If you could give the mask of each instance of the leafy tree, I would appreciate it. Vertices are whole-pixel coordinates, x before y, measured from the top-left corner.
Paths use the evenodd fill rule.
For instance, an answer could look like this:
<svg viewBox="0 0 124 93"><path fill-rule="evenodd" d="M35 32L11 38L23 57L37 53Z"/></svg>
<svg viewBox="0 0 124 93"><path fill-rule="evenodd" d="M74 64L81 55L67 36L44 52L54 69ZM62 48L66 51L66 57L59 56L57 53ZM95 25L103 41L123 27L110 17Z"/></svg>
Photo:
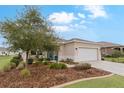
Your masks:
<svg viewBox="0 0 124 93"><path fill-rule="evenodd" d="M40 51L46 51L56 50L58 46L56 40L56 36L53 30L49 24L45 19L40 13L38 9L38 8L31 6L25 6L24 10L20 13L17 13L17 17L14 20L10 19L6 19L5 21L1 22L1 30L0 30L2 34L7 41L8 45L9 43L10 48L17 51L18 50L22 50L26 52L26 61L28 58L29 53L31 50Z"/></svg>

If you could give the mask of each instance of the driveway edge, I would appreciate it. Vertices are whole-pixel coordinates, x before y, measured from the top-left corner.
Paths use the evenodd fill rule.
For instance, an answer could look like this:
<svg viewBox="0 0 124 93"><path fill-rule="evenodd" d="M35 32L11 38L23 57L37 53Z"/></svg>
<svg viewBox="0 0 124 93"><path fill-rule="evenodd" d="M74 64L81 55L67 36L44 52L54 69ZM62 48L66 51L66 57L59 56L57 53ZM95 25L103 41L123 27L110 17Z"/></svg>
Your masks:
<svg viewBox="0 0 124 93"><path fill-rule="evenodd" d="M110 74L108 75L101 76L95 77L85 78L72 81L59 85L51 87L49 88L61 88L65 86L69 85L83 81L85 81L95 79L104 78L109 77L115 74Z"/></svg>

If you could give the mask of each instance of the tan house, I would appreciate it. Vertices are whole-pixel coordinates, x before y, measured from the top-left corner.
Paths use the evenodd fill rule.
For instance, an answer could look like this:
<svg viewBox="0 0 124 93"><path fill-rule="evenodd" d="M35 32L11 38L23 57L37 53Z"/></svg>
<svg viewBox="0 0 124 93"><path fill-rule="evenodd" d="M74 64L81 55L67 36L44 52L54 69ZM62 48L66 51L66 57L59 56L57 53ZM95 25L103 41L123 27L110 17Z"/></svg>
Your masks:
<svg viewBox="0 0 124 93"><path fill-rule="evenodd" d="M101 45L101 54L104 55L111 55L114 50L117 50L121 52L122 54L124 51L124 45L117 44L109 42L96 42Z"/></svg>
<svg viewBox="0 0 124 93"><path fill-rule="evenodd" d="M101 58L100 45L98 43L91 41L84 40L75 38L74 39L68 40L61 40L59 41L60 47L60 49L58 53L58 60L61 60L69 58L74 60L76 62L91 61L101 60Z"/></svg>

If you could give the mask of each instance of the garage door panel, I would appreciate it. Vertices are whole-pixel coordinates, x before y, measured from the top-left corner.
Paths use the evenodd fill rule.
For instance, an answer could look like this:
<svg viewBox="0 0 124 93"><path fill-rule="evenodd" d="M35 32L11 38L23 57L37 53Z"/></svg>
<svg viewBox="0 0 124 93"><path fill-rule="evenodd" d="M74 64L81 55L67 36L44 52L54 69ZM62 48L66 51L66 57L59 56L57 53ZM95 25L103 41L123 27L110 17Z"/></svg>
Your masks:
<svg viewBox="0 0 124 93"><path fill-rule="evenodd" d="M79 48L79 50L78 57L79 61L86 61L93 60L97 60L97 49L91 48Z"/></svg>

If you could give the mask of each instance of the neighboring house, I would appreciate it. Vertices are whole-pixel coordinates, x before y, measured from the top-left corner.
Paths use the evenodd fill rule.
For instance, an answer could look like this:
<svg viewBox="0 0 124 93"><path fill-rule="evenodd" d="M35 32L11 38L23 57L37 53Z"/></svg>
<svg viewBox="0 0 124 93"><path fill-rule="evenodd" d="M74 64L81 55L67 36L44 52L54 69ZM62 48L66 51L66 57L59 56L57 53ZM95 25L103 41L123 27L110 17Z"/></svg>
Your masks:
<svg viewBox="0 0 124 93"><path fill-rule="evenodd" d="M80 39L74 38L75 39L67 40L61 40L59 41L60 47L60 49L58 53L58 60L61 60L69 58L73 59L75 62L91 61L101 60L101 58L100 45L98 43L90 41Z"/></svg>
<svg viewBox="0 0 124 93"><path fill-rule="evenodd" d="M16 55L17 53L18 52L13 52L8 50L8 48L0 47L0 55Z"/></svg>
<svg viewBox="0 0 124 93"><path fill-rule="evenodd" d="M124 45L117 44L109 42L96 42L101 45L101 54L104 55L111 55L115 49L116 50L117 50L121 52L122 53L124 53Z"/></svg>
<svg viewBox="0 0 124 93"><path fill-rule="evenodd" d="M0 47L0 55L8 55L8 50L6 48L2 47Z"/></svg>

